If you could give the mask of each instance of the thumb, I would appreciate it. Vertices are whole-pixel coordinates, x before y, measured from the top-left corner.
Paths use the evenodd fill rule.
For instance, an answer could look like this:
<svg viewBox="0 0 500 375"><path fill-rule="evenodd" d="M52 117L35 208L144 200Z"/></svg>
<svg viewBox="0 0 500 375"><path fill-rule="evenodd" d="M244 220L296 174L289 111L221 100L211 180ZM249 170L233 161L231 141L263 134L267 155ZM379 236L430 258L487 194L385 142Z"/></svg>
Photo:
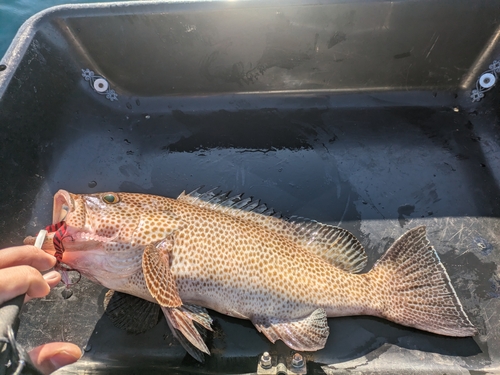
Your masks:
<svg viewBox="0 0 500 375"><path fill-rule="evenodd" d="M74 344L61 342L55 342L42 345L35 348L28 353L34 365L45 375L47 375L66 365L76 362L82 355L80 348Z"/></svg>

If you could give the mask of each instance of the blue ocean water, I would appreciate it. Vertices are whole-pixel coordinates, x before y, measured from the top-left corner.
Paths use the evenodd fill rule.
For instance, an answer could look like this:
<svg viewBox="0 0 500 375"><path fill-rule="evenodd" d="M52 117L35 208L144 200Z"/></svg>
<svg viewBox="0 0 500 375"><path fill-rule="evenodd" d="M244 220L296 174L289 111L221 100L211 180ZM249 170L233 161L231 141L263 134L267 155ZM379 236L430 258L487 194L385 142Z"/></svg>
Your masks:
<svg viewBox="0 0 500 375"><path fill-rule="evenodd" d="M17 31L24 22L30 17L38 12L50 7L63 4L86 3L92 3L103 2L103 0L0 0L0 58L4 55L6 51L13 39ZM115 2L118 0L108 0L108 2Z"/></svg>

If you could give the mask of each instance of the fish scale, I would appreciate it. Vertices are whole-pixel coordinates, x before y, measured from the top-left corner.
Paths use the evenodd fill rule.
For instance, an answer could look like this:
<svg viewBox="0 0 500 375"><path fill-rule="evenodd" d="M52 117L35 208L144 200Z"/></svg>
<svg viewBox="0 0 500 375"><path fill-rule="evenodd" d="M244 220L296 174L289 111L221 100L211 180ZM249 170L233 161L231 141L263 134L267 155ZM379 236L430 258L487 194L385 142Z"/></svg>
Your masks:
<svg viewBox="0 0 500 375"><path fill-rule="evenodd" d="M253 312L260 309L261 313L273 314L277 312L284 318L295 319L311 313L318 307L343 306L357 306L369 293L357 294L336 293L335 287L355 291L362 277L346 273L332 266L283 237L255 224L205 208L196 208L186 203L176 205L175 213L184 221L189 222L197 221L197 225L190 228L190 232L176 242L176 250L172 260L171 271L176 275L180 292L190 301L204 304L208 307L226 314L230 310L238 311L240 315L251 317ZM206 297L206 301L197 301L199 290L192 287L192 277L193 273L206 280L213 280L216 274L216 280L220 281ZM185 263L179 265L176 261L177 256L183 256L190 268L186 270ZM234 255L230 257L224 250L227 246L231 242ZM260 296L266 296L257 300L251 295L252 291L258 291ZM238 300L241 310L235 309L232 305L234 300ZM225 272L221 265L226 263L230 272ZM199 220L200 210L205 220ZM232 276L240 274L240 281ZM196 244L196 252L192 251ZM339 286L334 280L339 280Z"/></svg>
<svg viewBox="0 0 500 375"><path fill-rule="evenodd" d="M444 267L427 239L425 227L413 228L398 239L368 273L359 273L366 264L366 255L362 246L354 236L344 229L301 218L282 218L257 201L227 194L204 193L182 194L176 199L142 194L125 193L73 194L61 190L54 197L54 224L64 219L67 236L61 239L63 262L103 286L159 304L173 333L190 354L199 360L209 351L194 321L209 330L211 321L205 307L240 319L248 319L271 341L282 340L291 348L297 350L317 350L323 348L329 335L327 317L354 315L371 315L385 318L401 324L449 336L467 336L475 334L476 330L463 309ZM51 232L41 248L54 253L55 232Z"/></svg>

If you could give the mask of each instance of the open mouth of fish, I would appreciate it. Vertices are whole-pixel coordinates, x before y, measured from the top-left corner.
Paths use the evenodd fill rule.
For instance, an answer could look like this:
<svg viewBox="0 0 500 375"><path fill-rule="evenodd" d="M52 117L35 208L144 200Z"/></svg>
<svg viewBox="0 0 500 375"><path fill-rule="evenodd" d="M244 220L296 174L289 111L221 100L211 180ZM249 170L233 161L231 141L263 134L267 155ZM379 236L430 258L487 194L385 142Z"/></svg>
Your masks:
<svg viewBox="0 0 500 375"><path fill-rule="evenodd" d="M69 211L73 211L74 209L75 203L73 199L69 193L65 191L58 191L54 197L53 206L53 210L52 223L53 225L60 222L65 221Z"/></svg>
<svg viewBox="0 0 500 375"><path fill-rule="evenodd" d="M71 194L64 190L60 190L54 195L53 206L52 225L46 226L47 235L42 245L42 249L50 254L62 257L65 251L80 251L98 247L103 244L115 240L117 235L110 237L102 236L95 233L83 207L78 207ZM34 244L35 237L27 237L24 242L26 244ZM81 202L79 204L83 205L85 203Z"/></svg>

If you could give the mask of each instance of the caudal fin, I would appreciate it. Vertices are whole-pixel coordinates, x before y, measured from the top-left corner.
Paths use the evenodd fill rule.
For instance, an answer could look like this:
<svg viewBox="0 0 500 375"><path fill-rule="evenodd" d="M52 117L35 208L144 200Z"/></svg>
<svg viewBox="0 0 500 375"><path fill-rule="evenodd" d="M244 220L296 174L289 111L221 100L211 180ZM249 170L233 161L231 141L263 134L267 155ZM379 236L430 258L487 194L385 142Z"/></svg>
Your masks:
<svg viewBox="0 0 500 375"><path fill-rule="evenodd" d="M379 260L368 274L373 283L384 290L379 308L382 316L390 320L400 324L443 335L462 337L475 335L477 331L467 316L457 296L446 271L439 258L426 236L426 229L423 225L407 232L399 238Z"/></svg>

